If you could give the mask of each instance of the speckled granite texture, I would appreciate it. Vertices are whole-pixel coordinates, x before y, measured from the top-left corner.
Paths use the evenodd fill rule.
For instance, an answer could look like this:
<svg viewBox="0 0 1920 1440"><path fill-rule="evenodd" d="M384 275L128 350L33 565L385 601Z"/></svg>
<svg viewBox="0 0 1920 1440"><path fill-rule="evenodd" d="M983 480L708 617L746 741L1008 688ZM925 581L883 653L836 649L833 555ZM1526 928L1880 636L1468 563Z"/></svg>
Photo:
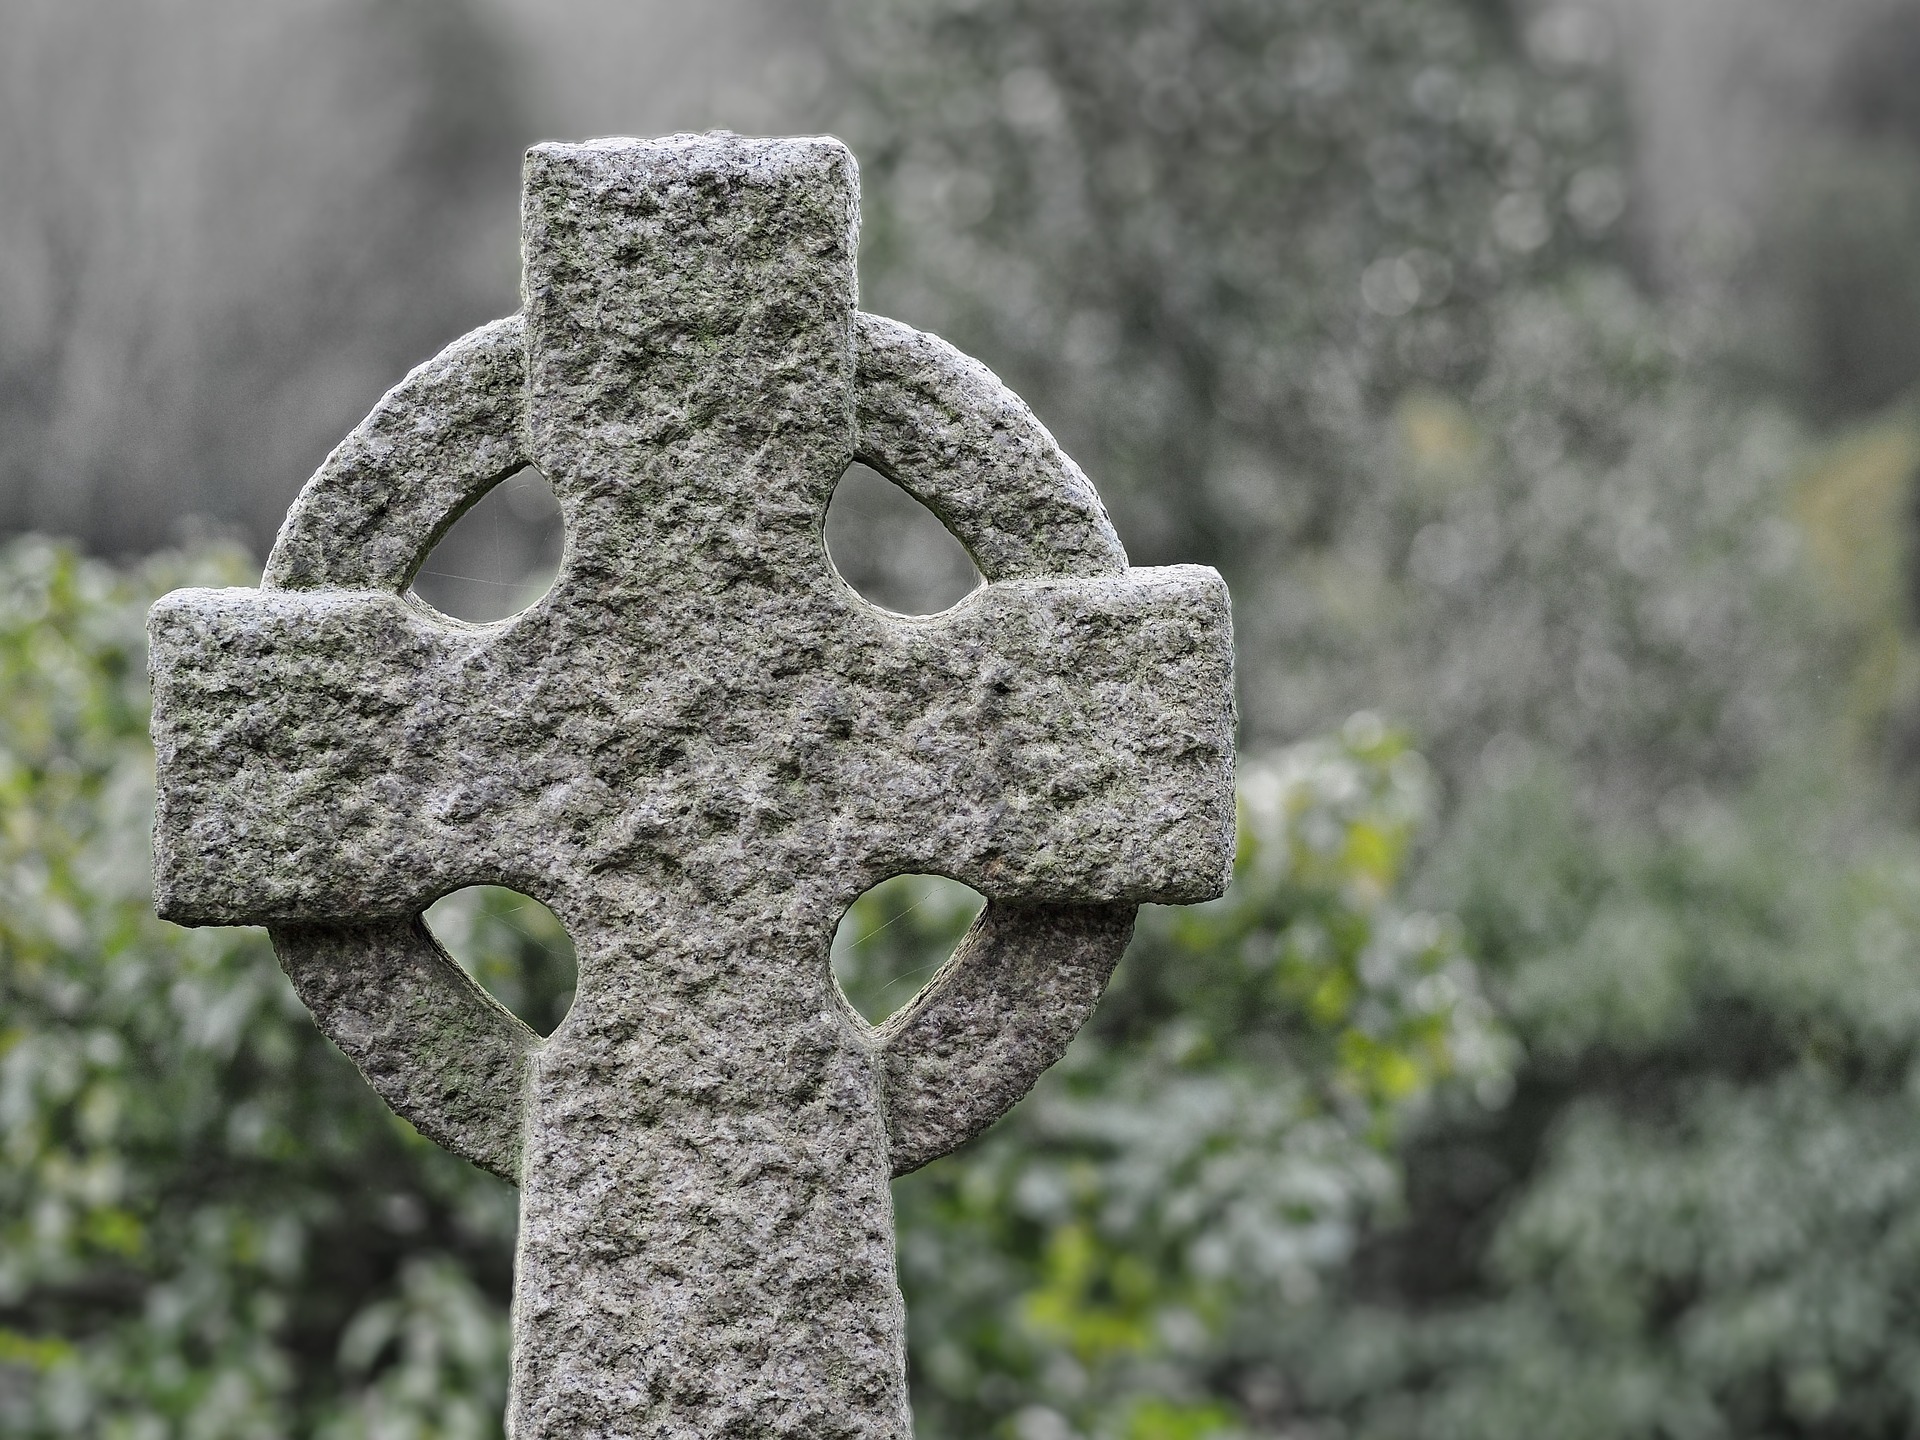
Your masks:
<svg viewBox="0 0 1920 1440"><path fill-rule="evenodd" d="M942 341L855 310L857 184L853 159L838 142L705 136L536 147L526 166L524 311L462 339L405 379L325 463L291 510L259 590L176 591L150 617L159 777L155 883L160 913L185 924L263 922L315 1018L398 1111L447 1147L523 1186L509 1426L518 1437L905 1437L910 1430L888 1180L965 1142L1021 1097L1087 1018L1127 940L1137 902L1205 900L1225 886L1234 842L1230 615L1220 578L1200 567L1131 570L1092 487L1017 397ZM434 540L489 487L527 462L547 475L567 517L568 547L553 591L523 614L489 627L450 621L405 593ZM989 583L947 613L910 619L873 608L833 573L821 534L833 486L859 456L933 508L968 548ZM950 963L902 1013L870 1028L837 995L827 953L838 916L868 886L899 872L942 872L976 886L991 902ZM418 920L435 897L477 882L513 886L548 903L576 938L581 984L569 1017L544 1041L473 986Z"/></svg>

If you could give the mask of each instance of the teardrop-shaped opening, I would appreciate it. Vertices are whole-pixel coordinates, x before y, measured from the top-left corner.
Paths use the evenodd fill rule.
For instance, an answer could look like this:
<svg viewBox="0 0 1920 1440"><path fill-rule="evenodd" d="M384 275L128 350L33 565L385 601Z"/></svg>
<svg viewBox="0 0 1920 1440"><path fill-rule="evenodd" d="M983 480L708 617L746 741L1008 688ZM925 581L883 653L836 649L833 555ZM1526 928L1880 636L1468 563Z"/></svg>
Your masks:
<svg viewBox="0 0 1920 1440"><path fill-rule="evenodd" d="M455 522L427 556L413 582L413 594L443 614L476 623L490 623L510 617L536 602L549 590L558 573L564 537L563 513L543 473L528 465L495 485Z"/></svg>
<svg viewBox="0 0 1920 1440"><path fill-rule="evenodd" d="M501 887L475 886L449 894L429 908L424 919L436 939L475 981L540 1035L550 1035L571 1008L577 981L576 951L571 936L549 908L526 895Z"/></svg>
<svg viewBox="0 0 1920 1440"><path fill-rule="evenodd" d="M848 908L837 926L830 953L834 979L847 1003L870 1024L879 1024L909 1001L950 956L986 902L980 894L964 884L941 876L915 874L893 877L867 890Z"/></svg>
<svg viewBox="0 0 1920 1440"><path fill-rule="evenodd" d="M953 606L981 583L981 577L969 554L931 511L872 468L856 462L843 474L830 501L825 524L826 546L835 569L849 585L872 604L896 613L914 615L935 613Z"/></svg>

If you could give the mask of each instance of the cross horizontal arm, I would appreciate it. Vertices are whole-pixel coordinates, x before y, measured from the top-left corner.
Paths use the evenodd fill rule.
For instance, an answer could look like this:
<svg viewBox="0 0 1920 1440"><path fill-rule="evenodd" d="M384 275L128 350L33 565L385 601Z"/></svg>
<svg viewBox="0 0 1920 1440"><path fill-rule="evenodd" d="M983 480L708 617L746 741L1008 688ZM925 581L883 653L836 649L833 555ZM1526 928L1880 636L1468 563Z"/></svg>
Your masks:
<svg viewBox="0 0 1920 1440"><path fill-rule="evenodd" d="M660 869L724 895L746 865L802 876L815 863L841 867L820 882L847 899L888 874L937 870L997 898L1030 902L1190 901L1220 893L1233 851L1231 640L1224 587L1210 570L1176 566L1113 578L995 583L943 615L912 623L821 589L792 598L790 618L765 627L799 637L778 645L720 622L673 654L662 636L639 674L629 658L580 646L573 664L555 665L548 612L493 631L450 625L395 595L373 592L179 591L155 605L151 623L159 793L156 821L156 895L161 914L184 923L278 922L410 914L464 884L505 884L557 905L579 877Z"/></svg>
<svg viewBox="0 0 1920 1440"><path fill-rule="evenodd" d="M841 663L856 710L837 749L832 792L837 824L863 836L872 876L935 871L972 885L990 898L1026 902L1185 902L1213 898L1225 886L1234 846L1232 656L1225 586L1209 568L1139 568L1117 577L1003 582L984 586L959 607L917 624L877 616L873 642L847 647Z"/></svg>

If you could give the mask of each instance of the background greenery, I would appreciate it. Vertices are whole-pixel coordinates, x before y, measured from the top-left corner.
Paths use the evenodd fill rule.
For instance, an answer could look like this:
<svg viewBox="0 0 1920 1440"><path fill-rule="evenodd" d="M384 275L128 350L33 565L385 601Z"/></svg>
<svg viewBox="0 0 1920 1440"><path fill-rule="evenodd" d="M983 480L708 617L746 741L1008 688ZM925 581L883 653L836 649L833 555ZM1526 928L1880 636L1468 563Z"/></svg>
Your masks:
<svg viewBox="0 0 1920 1440"><path fill-rule="evenodd" d="M1915 8L1890 2L1834 68L1833 109L1791 156L1747 244L1717 249L1700 285L1669 284L1646 246L1627 93L1598 11L1475 0L841 0L834 66L790 80L863 160L866 305L950 335L1025 393L1101 486L1135 559L1213 562L1234 587L1242 678L1242 850L1232 892L1213 906L1151 912L1089 1031L1028 1101L979 1143L896 1186L918 1426L923 1437L1456 1440L1908 1437L1920 1429L1920 685L1912 544L1920 453L1920 112L1912 103ZM251 577L243 553L202 550L116 567L28 539L0 561L0 1430L26 1436L497 1435L513 1196L391 1120L304 1017L258 934L164 927L148 907L142 610L171 585ZM835 973L869 1015L900 1004L964 929L974 897L913 877L868 895L843 926ZM565 938L537 906L497 891L451 897L432 921L486 984L543 1028L564 1012L572 978Z"/></svg>
<svg viewBox="0 0 1920 1440"><path fill-rule="evenodd" d="M174 585L239 579L244 557L163 558L123 572L31 540L0 552L0 647L5 745L0 1064L0 1425L8 1434L453 1437L497 1433L514 1222L512 1190L438 1150L389 1114L315 1030L254 930L181 931L152 916L144 854L152 782L141 643L145 604ZM1206 1392L1204 1359L1260 1308L1309 1291L1349 1252L1360 1207L1394 1188L1381 1147L1439 1075L1469 1076L1500 1094L1509 1056L1451 924L1390 899L1429 797L1425 767L1376 720L1361 716L1342 735L1248 770L1239 875L1225 901L1153 916L1098 1024L1031 1105L967 1162L937 1165L902 1191L903 1267L914 1291L927 1424L976 1428L1050 1398L1131 1429L1199 1424L1226 1413ZM505 891L450 896L429 921L481 981L537 1028L551 1029L571 999L571 948L544 908ZM964 888L911 879L874 890L849 918L839 968L851 998L882 1016L972 918Z"/></svg>

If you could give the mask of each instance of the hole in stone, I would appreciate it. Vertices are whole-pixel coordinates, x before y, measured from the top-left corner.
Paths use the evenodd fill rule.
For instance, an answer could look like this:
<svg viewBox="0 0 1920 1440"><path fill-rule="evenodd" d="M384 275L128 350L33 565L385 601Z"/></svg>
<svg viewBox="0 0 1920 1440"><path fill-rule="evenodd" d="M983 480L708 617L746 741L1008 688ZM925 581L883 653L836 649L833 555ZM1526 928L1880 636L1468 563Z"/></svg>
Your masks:
<svg viewBox="0 0 1920 1440"><path fill-rule="evenodd" d="M545 905L523 894L499 887L481 886L459 890L438 900L426 913L427 927L461 967L495 998L541 1035L549 1035L567 1014L573 1000L577 976L575 948L567 930Z"/></svg>
<svg viewBox="0 0 1920 1440"><path fill-rule="evenodd" d="M976 891L957 881L933 875L902 875L877 884L855 900L840 920L832 943L831 960L834 978L847 1002L871 1024L879 1024L910 1000L946 961L986 902Z"/></svg>
<svg viewBox="0 0 1920 1440"><path fill-rule="evenodd" d="M951 607L982 582L979 573L967 552L931 511L875 470L858 462L848 468L836 487L826 515L826 546L836 570L858 593L877 606L902 614L929 614Z"/></svg>
<svg viewBox="0 0 1920 1440"><path fill-rule="evenodd" d="M564 532L561 509L543 473L528 465L497 484L454 523L426 558L412 585L416 596L443 614L478 623L498 621L525 609L547 592L556 577L561 557Z"/></svg>

